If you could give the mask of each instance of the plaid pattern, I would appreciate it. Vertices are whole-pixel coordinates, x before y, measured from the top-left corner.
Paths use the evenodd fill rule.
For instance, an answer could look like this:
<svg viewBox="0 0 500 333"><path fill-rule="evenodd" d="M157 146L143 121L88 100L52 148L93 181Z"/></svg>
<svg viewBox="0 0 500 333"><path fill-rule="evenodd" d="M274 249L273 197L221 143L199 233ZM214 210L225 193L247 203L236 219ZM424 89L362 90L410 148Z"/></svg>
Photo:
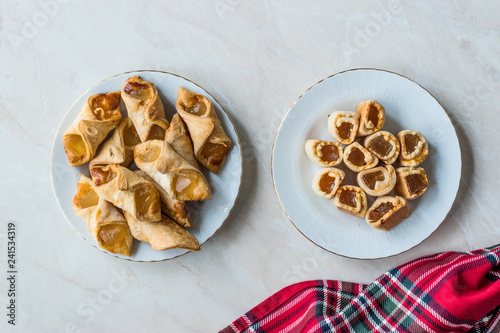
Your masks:
<svg viewBox="0 0 500 333"><path fill-rule="evenodd" d="M485 249L465 253L449 252L436 254L417 259L386 272L371 284L366 285L327 280L301 282L282 289L235 321L220 332L226 333L243 332L434 332L500 332L500 245Z"/></svg>

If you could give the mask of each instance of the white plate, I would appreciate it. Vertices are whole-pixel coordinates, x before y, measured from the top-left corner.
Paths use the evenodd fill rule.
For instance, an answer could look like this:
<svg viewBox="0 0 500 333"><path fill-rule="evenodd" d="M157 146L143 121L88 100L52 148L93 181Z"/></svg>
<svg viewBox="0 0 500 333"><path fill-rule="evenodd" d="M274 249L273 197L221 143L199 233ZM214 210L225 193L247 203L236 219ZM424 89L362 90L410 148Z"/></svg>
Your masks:
<svg viewBox="0 0 500 333"><path fill-rule="evenodd" d="M217 176L203 167L203 172L212 189L213 198L202 202L189 202L188 206L193 222L193 226L187 229L202 244L215 234L230 214L239 192L242 175L242 160L241 147L238 136L233 124L228 115L219 103L206 91L196 84L184 78L174 74L158 71L137 71L120 74L109 78L97 84L82 95L70 108L59 126L53 143L51 161L51 180L56 199L64 215L71 225L84 239L97 248L111 255L124 259L129 259L135 261L158 261L175 258L190 251L182 249L176 249L161 251L154 251L149 244L143 242L135 241L131 258L118 254L111 253L98 247L87 228L85 222L74 213L72 206L72 201L76 191L76 185L81 174L89 175L88 164L70 168L62 143L62 137L65 131L70 125L90 95L106 92L120 91L125 79L135 75L140 75L143 79L153 82L158 90L165 108L166 117L170 120L175 112L175 103L179 86L204 95L212 102L227 134L231 139L233 144L225 163ZM121 110L125 117L126 112L124 106Z"/></svg>
<svg viewBox="0 0 500 333"><path fill-rule="evenodd" d="M417 245L427 238L444 220L454 201L458 190L461 173L461 155L458 139L454 128L444 109L434 97L418 84L398 74L376 69L355 69L336 74L317 83L303 94L292 106L284 118L276 136L272 159L272 174L276 193L285 213L302 234L317 245L331 252L351 258L370 259L386 257L403 252ZM332 201L316 196L311 188L312 178L319 167L310 162L305 153L304 146L307 139L333 140L327 130L327 118L330 113L337 110L355 110L358 103L370 99L377 100L386 108L387 119L383 129L396 134L401 130L408 129L419 131L427 138L430 148L429 156L421 166L426 170L429 181L429 187L424 195L410 202L412 210L411 216L388 233L371 228L364 219L357 218L337 210ZM357 185L353 172L349 171L343 183Z"/></svg>

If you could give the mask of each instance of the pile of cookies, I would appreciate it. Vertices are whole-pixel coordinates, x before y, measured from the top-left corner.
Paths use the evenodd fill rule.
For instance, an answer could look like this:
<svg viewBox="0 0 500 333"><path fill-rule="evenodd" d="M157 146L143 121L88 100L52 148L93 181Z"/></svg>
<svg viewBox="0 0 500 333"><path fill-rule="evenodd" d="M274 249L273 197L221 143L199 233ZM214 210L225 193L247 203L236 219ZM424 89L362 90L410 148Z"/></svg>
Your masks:
<svg viewBox="0 0 500 333"><path fill-rule="evenodd" d="M121 91L94 95L90 96L72 124L63 135L63 144L71 167L88 163L91 177L81 176L73 202L74 212L85 221L90 232L100 247L108 251L130 256L134 239L147 242L156 250L180 248L196 251L200 249L198 240L186 230L192 223L185 201L204 200L212 198L211 189L198 163L215 173L221 168L231 147L231 141L226 134L211 102L204 96L180 87L175 105L177 112L169 122L165 117L164 107L154 84L144 80L139 76L133 76L126 80ZM123 100L129 116L122 119L121 106ZM112 130L112 135L104 141ZM96 154L101 143L101 150Z"/></svg>
<svg viewBox="0 0 500 333"><path fill-rule="evenodd" d="M333 199L335 205L339 210L365 219L369 225L377 229L388 231L410 215L410 207L408 201L417 198L425 192L428 186L428 181L424 168L418 167L428 156L428 142L420 132L409 130L400 131L396 136L389 132L381 130L385 123L386 115L384 107L376 101L369 100L359 104L355 111L336 111L329 115L328 122L328 131L336 141L308 140L305 144L306 154L312 162L322 167L315 175L312 184L313 191L318 195L329 200ZM341 185L345 177L345 171L335 167L343 162L349 170L357 173L357 185ZM369 208L367 194L377 198ZM388 195L394 190L395 197ZM398 160L400 166L393 166Z"/></svg>

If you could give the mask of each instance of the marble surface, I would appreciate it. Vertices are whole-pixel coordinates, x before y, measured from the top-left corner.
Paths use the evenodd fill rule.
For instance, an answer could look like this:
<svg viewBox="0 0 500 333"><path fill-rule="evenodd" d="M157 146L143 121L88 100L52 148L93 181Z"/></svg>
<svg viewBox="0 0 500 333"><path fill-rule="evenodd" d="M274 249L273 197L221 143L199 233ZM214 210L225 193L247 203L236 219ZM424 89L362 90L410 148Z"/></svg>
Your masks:
<svg viewBox="0 0 500 333"><path fill-rule="evenodd" d="M2 311L0 332L62 332L133 331L202 332L217 331L274 292L291 283L312 279L334 279L367 283L391 267L426 254L448 250L465 251L500 243L497 166L500 162L498 99L500 88L500 30L498 2L436 1L403 2L395 1L262 1L249 3L239 0L196 1L16 1L0 0L0 134L2 159L0 201L0 266L6 271L7 222L15 221L18 231L17 326L8 325ZM49 176L50 152L55 131L69 106L89 87L111 75L135 69L155 69L178 73L202 85L224 106L236 123L244 151L244 179L238 203L224 227L197 252L171 261L156 263L133 263L113 258L88 245L69 227L54 199ZM307 240L287 220L274 193L270 172L272 143L280 121L294 100L314 83L335 72L356 67L377 67L397 72L417 81L435 95L451 116L459 136L464 164L459 195L447 219L428 239L414 249L391 258L369 261L347 259L325 252ZM0 281L0 301L5 310L7 282L3 277Z"/></svg>

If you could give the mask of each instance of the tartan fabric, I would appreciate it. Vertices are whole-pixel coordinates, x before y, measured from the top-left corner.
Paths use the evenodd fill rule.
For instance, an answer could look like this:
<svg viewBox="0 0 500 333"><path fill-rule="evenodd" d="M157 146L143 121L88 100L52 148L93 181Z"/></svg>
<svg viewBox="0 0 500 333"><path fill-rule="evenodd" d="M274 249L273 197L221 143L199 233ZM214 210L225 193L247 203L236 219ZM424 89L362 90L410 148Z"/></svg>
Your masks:
<svg viewBox="0 0 500 333"><path fill-rule="evenodd" d="M273 295L222 330L223 333L247 332L441 332L500 332L500 245L485 249L468 252L445 252L420 258L390 270L368 285L328 280L302 282L287 287Z"/></svg>

